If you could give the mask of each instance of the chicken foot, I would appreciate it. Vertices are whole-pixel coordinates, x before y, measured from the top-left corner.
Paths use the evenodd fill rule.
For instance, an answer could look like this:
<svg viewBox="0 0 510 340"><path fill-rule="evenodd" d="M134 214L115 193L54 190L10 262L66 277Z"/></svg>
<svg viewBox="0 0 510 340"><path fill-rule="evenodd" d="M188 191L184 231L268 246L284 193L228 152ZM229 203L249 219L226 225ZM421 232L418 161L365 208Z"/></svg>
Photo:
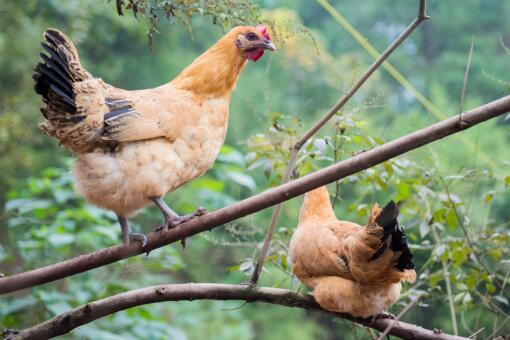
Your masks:
<svg viewBox="0 0 510 340"><path fill-rule="evenodd" d="M372 322L374 322L380 319L396 319L396 316L393 314L386 311L382 311L382 312L371 317L368 319Z"/></svg>
<svg viewBox="0 0 510 340"><path fill-rule="evenodd" d="M168 228L169 229L188 221L195 217L201 216L206 214L207 210L203 207L199 207L196 211L190 214L181 216L174 212L166 203L161 197L157 196L158 197L151 197L152 202L153 201L163 214L165 218L165 222L155 230L158 231L164 228Z"/></svg>
<svg viewBox="0 0 510 340"><path fill-rule="evenodd" d="M132 241L139 241L141 244L142 249L147 243L147 238L144 234L138 233L133 233L126 218L122 216L118 215L117 214L118 220L119 222L121 227L124 245L129 246L131 240Z"/></svg>

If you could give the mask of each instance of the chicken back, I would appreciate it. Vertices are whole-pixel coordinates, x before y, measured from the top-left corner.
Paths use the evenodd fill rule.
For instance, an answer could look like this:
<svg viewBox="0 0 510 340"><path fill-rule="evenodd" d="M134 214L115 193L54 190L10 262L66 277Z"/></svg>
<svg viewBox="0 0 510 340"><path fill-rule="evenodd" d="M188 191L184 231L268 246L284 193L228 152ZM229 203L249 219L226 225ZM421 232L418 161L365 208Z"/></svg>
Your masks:
<svg viewBox="0 0 510 340"><path fill-rule="evenodd" d="M153 201L165 216L165 227L171 227L183 222L204 210L188 216L179 216L167 206L161 197L182 185L205 173L213 163L224 141L227 130L230 98L238 78L248 60L256 61L267 50L276 50L265 27L260 25L235 27L186 68L171 82L152 89L129 91L117 88L92 75L81 65L76 48L68 37L56 29L48 29L44 34L42 61L36 68L34 76L36 92L43 97L44 105L41 110L45 120L39 125L47 134L57 139L61 145L72 151L77 158L73 172L77 181L77 190L90 202L100 207L114 211L117 215L122 228L125 243L129 244L130 239L138 239L144 246L146 239L144 235L132 233L126 219Z"/></svg>
<svg viewBox="0 0 510 340"><path fill-rule="evenodd" d="M406 237L397 220L398 207L391 201L382 211L376 203L373 207L366 227L352 222L338 220L334 213L326 187L321 187L306 194L301 210L298 225L290 241L290 250L293 271L300 281L313 290L314 297L323 309L335 312L348 313L357 317L367 317L376 315L384 311L400 297L401 281L414 282L416 275Z"/></svg>

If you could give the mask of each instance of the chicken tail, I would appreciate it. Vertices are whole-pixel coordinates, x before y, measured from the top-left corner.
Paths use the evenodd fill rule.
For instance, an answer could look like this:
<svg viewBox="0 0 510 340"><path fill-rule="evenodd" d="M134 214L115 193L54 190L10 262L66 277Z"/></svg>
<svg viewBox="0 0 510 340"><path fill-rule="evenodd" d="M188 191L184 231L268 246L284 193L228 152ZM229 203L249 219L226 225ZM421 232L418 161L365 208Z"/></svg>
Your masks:
<svg viewBox="0 0 510 340"><path fill-rule="evenodd" d="M369 261L375 260L382 256L388 247L396 254L399 254L395 261L394 267L405 274L403 278L410 282L414 281L416 275L414 271L414 264L412 261L413 256L412 255L409 248L406 235L404 231L399 225L397 217L398 217L398 206L391 200L382 210L373 222L377 226L382 227L382 232L380 235L380 247L374 252ZM391 235L391 241L387 241ZM370 227L370 218L369 220L369 229Z"/></svg>
<svg viewBox="0 0 510 340"><path fill-rule="evenodd" d="M34 76L35 84L35 91L43 97L46 102L59 101L62 109L66 109L69 113L73 113L76 109L74 98L73 83L82 81L92 77L81 65L78 54L72 42L61 32L55 29L47 29L43 35L45 42L41 44L43 48L48 55L41 53L42 62L37 65Z"/></svg>
<svg viewBox="0 0 510 340"><path fill-rule="evenodd" d="M304 201L302 205L299 217L299 222L300 224L308 220L313 219L329 219L331 218L336 219L330 200L328 191L326 186L322 186L307 193L305 195Z"/></svg>
<svg viewBox="0 0 510 340"><path fill-rule="evenodd" d="M87 115L77 102L76 85L86 83L90 81L97 81L81 66L78 54L75 47L69 38L61 32L55 29L48 29L43 33L44 41L42 46L46 54L40 53L41 61L37 66L33 75L35 92L42 96L45 105L40 109L45 119L39 126L43 131L49 135L56 138L65 146L73 151L82 150L84 144L89 143L97 137L97 130L90 134L91 127L84 122Z"/></svg>

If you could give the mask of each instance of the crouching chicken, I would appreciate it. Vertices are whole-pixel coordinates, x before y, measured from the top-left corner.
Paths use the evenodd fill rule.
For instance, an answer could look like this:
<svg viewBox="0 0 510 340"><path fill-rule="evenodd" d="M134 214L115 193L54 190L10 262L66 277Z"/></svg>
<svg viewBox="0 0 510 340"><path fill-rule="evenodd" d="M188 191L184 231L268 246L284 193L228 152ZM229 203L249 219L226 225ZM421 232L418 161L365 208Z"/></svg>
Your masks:
<svg viewBox="0 0 510 340"><path fill-rule="evenodd" d="M365 318L381 314L400 297L401 281L415 282L416 275L406 237L397 220L398 208L392 201L382 209L376 203L373 207L366 226L361 226L352 222L338 220L335 216L326 187L321 187L306 194L300 213L298 225L290 241L290 249L293 271L300 281L313 290L314 297L321 307L332 312L348 313L354 316Z"/></svg>
<svg viewBox="0 0 510 340"><path fill-rule="evenodd" d="M230 97L239 75L249 60L256 61L268 50L274 51L275 47L263 25L234 28L168 83L152 89L129 91L114 87L93 76L81 65L77 51L70 39L58 30L48 29L44 34L42 61L36 68L34 76L36 92L43 97L44 104L41 110L45 120L39 125L48 135L55 138L77 157L73 170L77 189L90 203L116 212L122 230L123 240L126 245L133 240L139 240L143 248L147 240L145 235L131 232L127 219L141 208L153 202L163 212L166 227L172 227L204 212L201 208L196 213L186 216L178 216L163 200L163 196L206 172L213 163L224 141L227 129Z"/></svg>

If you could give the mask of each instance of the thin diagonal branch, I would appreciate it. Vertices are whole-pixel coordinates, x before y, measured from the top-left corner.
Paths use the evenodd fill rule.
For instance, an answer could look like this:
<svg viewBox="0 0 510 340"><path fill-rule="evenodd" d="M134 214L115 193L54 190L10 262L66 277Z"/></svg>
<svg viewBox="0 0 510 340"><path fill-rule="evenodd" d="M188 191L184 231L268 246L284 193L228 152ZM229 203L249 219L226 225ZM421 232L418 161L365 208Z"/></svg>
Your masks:
<svg viewBox="0 0 510 340"><path fill-rule="evenodd" d="M290 159L286 167L286 172L282 184L287 183L295 169L298 154L305 143L333 117L358 91L362 86L370 77L384 62L407 38L423 21L429 18L426 14L426 0L420 0L418 16L412 22L396 40L379 56L369 68L335 104L329 109L327 113L316 122L298 141L292 148ZM257 261L250 279L250 284L256 285L258 280L266 257L269 250L270 244L276 225L279 216L281 211L281 203L275 207L272 215L270 224L266 233L264 241Z"/></svg>
<svg viewBox="0 0 510 340"><path fill-rule="evenodd" d="M490 269L482 258L479 252L476 248L474 244L462 219L462 217L458 211L455 203L452 198L450 190L448 185L441 174L439 172L439 178L442 185L447 195L448 200L451 207L456 217L458 226L460 227L462 231L467 244L475 258L491 278L494 278L495 283L502 289L502 286L494 272Z"/></svg>
<svg viewBox="0 0 510 340"><path fill-rule="evenodd" d="M116 312L141 305L167 301L220 300L243 300L247 302L262 302L296 308L326 312L316 303L311 295L300 293L285 289L269 288L252 288L246 285L215 284L203 283L190 283L188 284L174 284L154 286L130 291L85 304L77 308L32 327L19 331L10 330L4 335L7 340L28 339L45 339L65 334L80 326ZM333 316L356 322L362 325L382 331L392 325L389 334L408 339L418 339L460 340L465 338L450 335L435 331L425 329L419 326L383 318L374 320L357 318L347 314L329 313Z"/></svg>
<svg viewBox="0 0 510 340"><path fill-rule="evenodd" d="M103 249L58 263L22 273L0 278L0 294L4 294L57 280L96 268L140 254L146 253L158 248L235 220L303 194L311 190L364 170L432 142L453 134L500 115L510 112L510 95L494 101L464 113L463 118L465 125L459 127L457 115L354 156L338 163L322 169L286 184L270 189L226 207L189 221L169 230L154 231L147 235L148 239L146 247L141 249L138 243L134 243L129 246L119 245Z"/></svg>
<svg viewBox="0 0 510 340"><path fill-rule="evenodd" d="M420 297L416 297L411 299L411 300L405 308L397 315L395 319L390 321L389 324L384 331L378 336L376 340L382 340L389 334L391 334L391 330L395 327L396 324L403 316L405 314L418 302Z"/></svg>
<svg viewBox="0 0 510 340"><path fill-rule="evenodd" d="M458 329L457 320L453 295L451 285L450 272L449 274L448 268L447 261L443 259L440 259L441 265L442 265L443 275L444 276L447 293L448 303L449 307L453 333L458 336ZM439 235L434 224L431 224L431 229L432 235L437 246L441 245L441 240Z"/></svg>
<svg viewBox="0 0 510 340"><path fill-rule="evenodd" d="M464 102L467 84L469 73L471 66L472 57L474 48L474 39L472 38L466 67L464 75L462 88L461 93L460 104L459 115L461 115L464 109Z"/></svg>
<svg viewBox="0 0 510 340"><path fill-rule="evenodd" d="M446 118L446 115L435 105L429 100L401 73L387 60L382 66L403 88L410 92L421 105L425 108L427 112L434 116L438 120L442 120ZM379 52L375 48L360 32L356 30L344 16L336 9L329 5L328 0L317 0L339 24L344 29L353 37L355 41L375 59L379 56ZM476 152L477 148L473 141L465 136L461 135L455 137L470 150ZM478 151L477 157L492 168L495 164L493 158L486 153Z"/></svg>

